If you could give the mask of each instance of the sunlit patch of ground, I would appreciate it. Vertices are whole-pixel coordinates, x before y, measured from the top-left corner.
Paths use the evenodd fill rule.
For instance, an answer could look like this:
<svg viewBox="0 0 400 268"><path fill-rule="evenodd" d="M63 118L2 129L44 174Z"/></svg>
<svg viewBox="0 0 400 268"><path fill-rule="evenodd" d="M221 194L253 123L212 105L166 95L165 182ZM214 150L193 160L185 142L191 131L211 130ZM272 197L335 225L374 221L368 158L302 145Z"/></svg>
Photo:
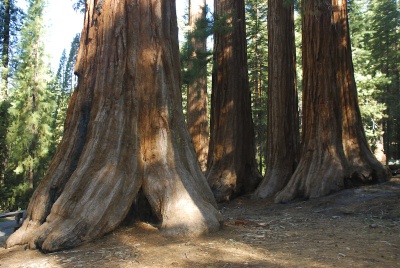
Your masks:
<svg viewBox="0 0 400 268"><path fill-rule="evenodd" d="M239 198L228 204L221 204L220 208L225 220L223 229L219 232L195 239L171 238L160 236L157 230L150 225L142 223L134 226L122 227L114 232L96 241L71 250L48 254L17 247L10 249L0 249L0 267L108 267L284 267L400 267L400 178L395 178L387 183L345 190L327 197L306 201L299 201L288 204L273 204L272 200L252 200L248 198Z"/></svg>

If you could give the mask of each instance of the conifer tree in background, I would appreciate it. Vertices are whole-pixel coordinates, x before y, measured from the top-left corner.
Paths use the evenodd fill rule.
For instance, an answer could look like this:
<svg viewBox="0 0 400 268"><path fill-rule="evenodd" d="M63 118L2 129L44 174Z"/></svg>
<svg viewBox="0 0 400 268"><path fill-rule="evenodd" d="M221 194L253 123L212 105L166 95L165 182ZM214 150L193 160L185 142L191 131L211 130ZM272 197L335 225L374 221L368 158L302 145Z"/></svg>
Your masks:
<svg viewBox="0 0 400 268"><path fill-rule="evenodd" d="M9 121L10 117L8 111L10 104L8 100L1 100L0 103L0 210L4 210L5 207L8 207L8 200L10 196L10 192L8 188L5 184L5 177L7 162L9 157L8 146L6 140L7 130L9 126Z"/></svg>
<svg viewBox="0 0 400 268"><path fill-rule="evenodd" d="M346 186L362 184L382 182L386 181L390 178L388 172L379 161L375 158L370 149L368 143L362 123L361 115L358 103L358 98L356 85L355 81L348 19L347 2L339 0L332 0L332 5L335 10L333 17L335 30L333 37L333 43L335 48L333 55L334 66L336 70L336 82L341 92L342 142L344 151L349 167L347 173L348 178L345 182Z"/></svg>
<svg viewBox="0 0 400 268"><path fill-rule="evenodd" d="M208 107L207 84L207 60L208 56L206 44L208 34L207 30L208 24L206 17L206 0L189 0L189 24L190 30L188 44L190 52L186 75L190 74L191 79L186 79L188 84L187 103L187 123L188 127L202 171L206 172L206 167L208 151L209 134L208 119Z"/></svg>
<svg viewBox="0 0 400 268"><path fill-rule="evenodd" d="M23 17L23 13L21 9L17 7L14 0L0 0L0 54L1 58L0 71L1 75L0 80L0 101L6 99L8 94L8 79L10 76L12 68L11 62L14 48L13 44L15 44L17 33L20 29L21 21Z"/></svg>
<svg viewBox="0 0 400 268"><path fill-rule="evenodd" d="M368 45L370 37L369 35L371 24L367 22L370 15L367 11L367 4L368 0L351 0L349 3L349 15L350 33L352 44L352 49L355 77L355 81L357 86L359 105L366 136L372 151L377 153L380 158L379 160L385 162L385 158L382 154L383 138L383 119L388 116L385 113L386 106L383 101L383 90L382 86L389 80L380 72L374 71L374 66L377 62L372 57L371 52Z"/></svg>
<svg viewBox="0 0 400 268"><path fill-rule="evenodd" d="M3 101L7 97L8 93L8 82L9 70L8 72L9 64L10 40L12 7L15 3L11 0L1 0L0 5L0 38L1 44L0 48L1 56L1 64L0 69L1 73L0 82L0 101Z"/></svg>
<svg viewBox="0 0 400 268"><path fill-rule="evenodd" d="M267 90L268 78L267 68L268 66L268 52L267 9L267 0L246 0L246 22L247 44L248 57L249 79L249 84L252 97L252 109L255 134L255 138L256 158L258 162L258 168L261 173L266 167L265 163L266 141L266 128L267 124L266 115Z"/></svg>
<svg viewBox="0 0 400 268"><path fill-rule="evenodd" d="M390 177L384 168L373 156L367 145L361 122L361 118L358 106L352 63L351 49L347 19L347 2L335 0L328 2L323 2L316 0L303 0L303 39L302 43L304 80L303 103L304 118L303 123L301 156L298 166L288 184L276 197L275 202L285 202L297 197L313 198L325 195L343 188L354 183L373 183L387 181Z"/></svg>
<svg viewBox="0 0 400 268"><path fill-rule="evenodd" d="M385 104L387 117L383 119L384 135L384 150L386 154L387 161L400 159L400 107L399 103L400 95L400 78L399 74L400 70L399 66L400 58L399 42L400 38L400 14L398 1L394 0L373 0L368 3L369 16L367 17L369 21L368 25L370 25L367 45L371 53L372 59L370 63L373 67L374 74L381 74L386 79L381 79L381 83L377 86L383 91L382 100Z"/></svg>
<svg viewBox="0 0 400 268"><path fill-rule="evenodd" d="M66 87L66 77L65 79L66 71L67 59L66 55L66 51L65 48L62 52L62 53L61 57L59 61L59 65L57 71L55 79L57 80L58 86L60 91L64 91Z"/></svg>
<svg viewBox="0 0 400 268"><path fill-rule="evenodd" d="M59 66L56 75L54 85L54 91L56 95L56 110L54 114L54 127L53 125L54 137L55 143L52 152L55 152L55 147L61 140L64 130L64 122L66 118L67 106L72 93L76 87L77 81L74 74L74 69L79 48L80 34L77 34L71 43L71 45L68 58L67 58L65 49L60 59Z"/></svg>
<svg viewBox="0 0 400 268"><path fill-rule="evenodd" d="M49 160L49 150L52 140L52 130L51 128L53 119L51 115L54 111L54 98L52 93L49 88L50 74L49 66L46 63L44 53L44 29L43 15L45 4L45 0L30 0L28 8L26 20L21 29L21 40L19 43L18 65L13 78L13 87L10 92L11 104L9 111L11 115L11 123L7 137L7 141L9 145L10 155L9 164L8 168L14 172L13 184L20 185L22 191L26 191L30 192L38 183L38 179L42 177Z"/></svg>
<svg viewBox="0 0 400 268"><path fill-rule="evenodd" d="M0 0L0 56L1 60L0 65L0 210L7 210L10 206L10 198L12 194L11 188L5 182L7 166L9 155L8 145L6 139L7 132L10 122L10 115L8 111L10 104L9 94L8 93L10 85L9 81L9 77L13 75L13 71L15 70L13 62L16 48L15 45L17 38L17 33L20 29L22 21L24 15L21 9L16 6L14 0Z"/></svg>
<svg viewBox="0 0 400 268"><path fill-rule="evenodd" d="M77 58L79 46L80 38L80 34L76 34L71 43L71 44L68 56L66 63L65 70L63 88L66 94L71 95L77 85L77 78L74 73L74 70Z"/></svg>
<svg viewBox="0 0 400 268"><path fill-rule="evenodd" d="M59 62L59 66L52 85L52 90L55 94L56 108L55 112L53 116L53 125L52 127L54 135L53 140L55 141L52 145L51 152L54 153L57 145L61 140L63 134L64 128L64 124L69 96L65 91L66 83L66 76L65 78L67 61L66 52L64 48Z"/></svg>

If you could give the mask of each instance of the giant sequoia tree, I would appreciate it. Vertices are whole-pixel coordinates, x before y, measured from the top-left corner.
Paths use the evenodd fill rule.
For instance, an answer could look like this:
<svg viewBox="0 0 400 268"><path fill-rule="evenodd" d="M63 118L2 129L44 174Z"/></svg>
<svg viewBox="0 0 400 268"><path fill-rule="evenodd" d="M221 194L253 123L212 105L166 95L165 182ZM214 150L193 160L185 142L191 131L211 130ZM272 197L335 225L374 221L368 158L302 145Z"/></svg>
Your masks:
<svg viewBox="0 0 400 268"><path fill-rule="evenodd" d="M28 209L28 217L21 228L8 239L7 246L26 244L31 248L39 248L44 251L53 251L71 247L100 236L116 228L131 212L139 216L142 209L150 208L159 221L160 227L167 235L195 235L218 229L220 224L220 218L212 194L201 171L185 125L181 107L178 40L175 7L175 0L152 0L128 1L108 0L100 1L88 0L76 69L78 84L69 104L65 133L47 173L31 199ZM135 199L146 199L150 206L135 206Z"/></svg>
<svg viewBox="0 0 400 268"><path fill-rule="evenodd" d="M298 104L297 92L295 82L295 54L294 21L294 10L293 5L281 0L268 0L268 53L269 57L268 70L268 101L267 112L268 116L267 133L267 155L266 164L267 168L266 173L262 182L256 190L255 195L262 198L274 195L284 187L292 175L298 162L299 148L299 137Z"/></svg>
<svg viewBox="0 0 400 268"><path fill-rule="evenodd" d="M251 111L250 95L248 77L244 6L244 0L215 0L214 4L216 19L220 25L214 37L214 57L213 84L211 100L211 130L209 151L207 167L207 179L212 188L217 201L228 200L232 197L254 190L261 178L258 172L255 157L254 134Z"/></svg>
<svg viewBox="0 0 400 268"><path fill-rule="evenodd" d="M336 27L336 31L334 35L334 44L336 48L336 55L333 59L337 61L334 65L336 73L336 77L341 95L342 123L342 134L343 146L346 158L349 164L349 169L348 174L352 183L360 183L381 182L388 179L387 171L371 152L364 130L362 123L357 94L352 58L347 9L347 2L339 0L332 0L332 5L336 8L333 17Z"/></svg>
<svg viewBox="0 0 400 268"><path fill-rule="evenodd" d="M276 197L276 202L284 202L297 197L311 198L325 195L343 188L347 184L381 182L386 180L390 177L384 168L373 156L367 144L361 122L354 79L347 19L347 2L340 0L325 1L315 0L303 0L303 77L303 123L302 140L303 144L299 164L288 184Z"/></svg>

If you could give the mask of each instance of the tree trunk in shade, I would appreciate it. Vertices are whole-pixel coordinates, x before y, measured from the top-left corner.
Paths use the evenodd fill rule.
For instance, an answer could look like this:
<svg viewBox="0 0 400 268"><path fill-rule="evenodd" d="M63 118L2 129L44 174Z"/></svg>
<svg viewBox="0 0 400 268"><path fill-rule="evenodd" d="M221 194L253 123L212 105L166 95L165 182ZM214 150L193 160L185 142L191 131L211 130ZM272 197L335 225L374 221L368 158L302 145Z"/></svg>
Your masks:
<svg viewBox="0 0 400 268"><path fill-rule="evenodd" d="M299 152L299 129L298 106L298 99L296 85L295 66L294 10L293 5L280 0L268 0L268 50L269 54L268 95L267 112L268 116L267 133L267 146L266 173L263 180L260 184L255 192L256 197L264 198L272 196L284 188L291 177L295 169L298 162Z"/></svg>
<svg viewBox="0 0 400 268"><path fill-rule="evenodd" d="M341 127L342 121L340 105L340 94L333 64L333 60L335 47L332 36L333 28L331 22L331 5L319 0L303 0L303 7L303 80L303 128L302 137L303 147L299 164L289 183L276 197L276 201L281 202L288 201L296 197L302 197L311 198L325 195L343 188L347 170L347 162L343 151Z"/></svg>
<svg viewBox="0 0 400 268"><path fill-rule="evenodd" d="M341 0L332 0L333 7L335 7L333 15L333 22L337 32L334 36L334 41L337 48L337 56L334 58L338 61L334 65L336 68L336 76L341 92L341 102L343 121L342 135L344 151L349 164L349 168L350 184L360 184L380 182L388 180L389 174L385 167L375 158L368 144L362 123L359 106L352 59L351 46L347 10L347 1Z"/></svg>
<svg viewBox="0 0 400 268"><path fill-rule="evenodd" d="M372 153L360 146L361 137L352 133L364 133L361 129L361 120L356 95L350 51L350 42L348 37L347 18L343 16L342 10L347 1L334 1L330 2L314 0L303 0L303 78L303 109L304 113L302 139L303 144L299 164L288 184L276 197L275 202L285 202L297 197L312 198L326 195L344 188L345 186L360 182L363 172L374 169L370 162L366 161ZM377 182L389 180L389 174L379 169L371 182ZM352 83L355 88L350 88Z"/></svg>
<svg viewBox="0 0 400 268"><path fill-rule="evenodd" d="M211 102L211 124L209 153L207 167L207 178L217 201L223 201L242 194L252 192L262 178L257 169L255 154L254 131L251 112L251 104L248 77L245 23L245 7L244 0L215 0L214 7L217 21L220 27L214 37L214 59L213 84Z"/></svg>
<svg viewBox="0 0 400 268"><path fill-rule="evenodd" d="M167 235L197 235L216 230L220 227L220 216L210 189L200 169L183 117L179 84L180 70L175 0L146 0L132 1L106 0L102 1L88 0L76 69L78 84L69 104L64 136L46 175L34 194L28 208L28 217L20 228L7 241L7 247L19 244L26 244L31 248L37 248L47 252L73 247L101 236L115 229L132 212L140 215L143 209L149 208L159 221L159 228ZM150 206L136 206L135 201L144 196ZM138 207L139 211L132 208Z"/></svg>

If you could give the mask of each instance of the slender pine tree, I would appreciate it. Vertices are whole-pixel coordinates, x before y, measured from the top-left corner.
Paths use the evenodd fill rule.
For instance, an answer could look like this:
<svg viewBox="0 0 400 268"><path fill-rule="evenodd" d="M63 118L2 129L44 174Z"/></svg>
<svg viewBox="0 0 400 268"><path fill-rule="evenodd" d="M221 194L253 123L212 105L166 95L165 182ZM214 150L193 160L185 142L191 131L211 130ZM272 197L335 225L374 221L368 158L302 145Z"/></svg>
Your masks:
<svg viewBox="0 0 400 268"><path fill-rule="evenodd" d="M56 110L53 117L54 119L54 123L53 127L54 133L54 139L55 143L53 147L52 152L54 152L56 147L61 140L63 135L64 129L64 123L66 118L68 102L69 102L71 95L75 88L77 84L76 78L74 74L74 69L76 61L78 51L79 47L80 36L78 33L72 40L68 58L65 49L63 52L59 62L59 65L53 85L53 91L56 96Z"/></svg>
<svg viewBox="0 0 400 268"><path fill-rule="evenodd" d="M18 65L13 79L14 83L12 90L10 91L11 105L9 111L11 115L11 124L8 133L7 139L10 152L10 162L8 168L14 171L16 180L26 188L33 189L43 174L46 168L49 156L49 150L52 140L52 115L55 106L54 97L49 88L50 74L50 69L45 58L44 39L45 28L43 17L46 0L30 0L28 3L28 8L26 20L21 29L21 40L18 46L20 53L18 57Z"/></svg>
<svg viewBox="0 0 400 268"><path fill-rule="evenodd" d="M22 19L23 19L23 13L21 9L16 6L15 0L0 0L0 55L1 59L0 66L0 101L7 98L8 92L9 76L10 78L12 67L11 63L12 61L12 52L15 48L14 44L16 43L17 36L17 32L19 31Z"/></svg>
<svg viewBox="0 0 400 268"><path fill-rule="evenodd" d="M77 85L77 80L75 75L74 74L74 70L78 53L80 38L80 34L76 34L71 43L71 44L68 56L65 67L65 72L64 77L63 88L65 92L67 95L71 95Z"/></svg>

